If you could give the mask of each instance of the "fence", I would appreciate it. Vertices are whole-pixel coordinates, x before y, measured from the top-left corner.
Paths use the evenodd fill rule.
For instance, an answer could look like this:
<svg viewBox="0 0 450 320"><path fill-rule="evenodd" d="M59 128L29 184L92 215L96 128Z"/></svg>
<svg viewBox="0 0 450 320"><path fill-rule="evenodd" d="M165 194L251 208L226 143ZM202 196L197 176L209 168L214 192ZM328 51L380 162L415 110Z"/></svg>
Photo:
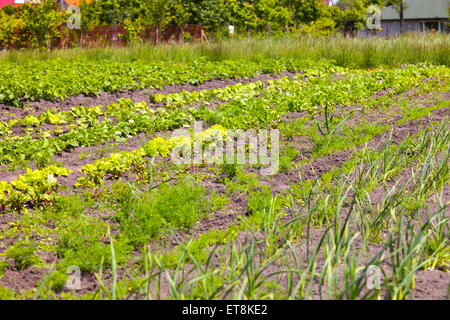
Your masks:
<svg viewBox="0 0 450 320"><path fill-rule="evenodd" d="M74 46L83 47L88 47L97 45L108 46L122 46L127 44L126 40L127 31L123 25L116 25L98 26L91 30L69 30L63 24L60 28L61 37L59 39L58 48L69 48ZM183 41L187 38L196 41L202 41L206 38L201 25L186 25L182 27L172 25L161 30L157 27L145 27L139 36L142 42L151 43L166 43Z"/></svg>
<svg viewBox="0 0 450 320"><path fill-rule="evenodd" d="M56 29L51 31L52 35L40 44L48 48L63 48L80 47L103 46L122 46L127 45L127 31L123 25L114 25L98 26L91 30L71 30L67 28L66 24L63 24ZM139 37L143 43L166 43L184 41L188 39L191 41L203 41L206 37L201 25L186 25L182 27L176 26L168 26L161 30L155 27L144 27ZM36 36L28 32L24 33L16 33L11 35L11 39L0 42L0 49L16 49L27 48L31 46L29 40Z"/></svg>

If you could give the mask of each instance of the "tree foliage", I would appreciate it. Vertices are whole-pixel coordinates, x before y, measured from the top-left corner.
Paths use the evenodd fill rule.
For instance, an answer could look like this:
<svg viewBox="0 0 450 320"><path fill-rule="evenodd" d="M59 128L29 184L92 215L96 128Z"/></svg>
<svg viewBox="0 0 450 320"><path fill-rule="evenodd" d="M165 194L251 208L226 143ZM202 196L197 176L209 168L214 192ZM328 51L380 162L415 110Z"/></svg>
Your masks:
<svg viewBox="0 0 450 320"><path fill-rule="evenodd" d="M59 36L60 32L60 27L66 21L67 15L59 11L59 7L54 0L44 0L41 4L37 5L26 3L20 6L15 7L9 5L0 10L0 46L28 47L37 48L47 46L47 42Z"/></svg>
<svg viewBox="0 0 450 320"><path fill-rule="evenodd" d="M401 0L341 0L334 6L325 6L322 0L168 0L93 0L89 2L83 1L81 5L81 25L83 29L90 29L99 25L125 25L127 30L132 30L137 35L143 26L158 26L162 29L169 25L201 24L206 32L214 34L227 34L227 25L233 25L237 33L243 33L249 28L254 32L265 32L269 24L272 32L285 32L287 25L292 30L328 35L339 29L348 30L364 29L367 16L367 8L374 4L379 6L392 5L398 10L406 9ZM58 27L64 24L67 14L59 11L59 6L57 0L45 0L40 4L25 4L17 7L7 6L0 9L0 46L12 44L18 46L25 45L35 47L45 46L48 41L58 36Z"/></svg>

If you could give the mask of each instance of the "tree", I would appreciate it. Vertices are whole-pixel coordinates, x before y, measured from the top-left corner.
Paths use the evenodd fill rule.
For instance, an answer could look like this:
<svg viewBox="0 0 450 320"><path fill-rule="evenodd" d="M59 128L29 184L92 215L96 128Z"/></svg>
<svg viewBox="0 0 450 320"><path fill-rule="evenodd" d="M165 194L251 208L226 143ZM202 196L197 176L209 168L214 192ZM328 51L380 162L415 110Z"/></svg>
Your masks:
<svg viewBox="0 0 450 320"><path fill-rule="evenodd" d="M143 21L149 25L154 26L162 27L171 22L171 12L170 8L172 4L170 0L142 0L143 7L144 11Z"/></svg>
<svg viewBox="0 0 450 320"><path fill-rule="evenodd" d="M334 19L344 28L344 32L352 32L358 29L363 29L367 20L367 9L372 5L384 6L384 0L340 0L336 6L340 9L340 13L334 13Z"/></svg>
<svg viewBox="0 0 450 320"><path fill-rule="evenodd" d="M252 4L238 0L229 0L227 4L228 19L230 24L234 26L243 30L248 26L254 28L256 27L257 23L257 16L255 11L255 7Z"/></svg>
<svg viewBox="0 0 450 320"><path fill-rule="evenodd" d="M112 25L123 24L124 20L127 19L135 20L142 12L142 1L134 0L97 0L90 3L86 1L81 2L81 13L82 25L84 29L88 29L91 27L99 25Z"/></svg>
<svg viewBox="0 0 450 320"><path fill-rule="evenodd" d="M364 24L366 17L366 2L363 0L340 0L337 5L337 6L341 11L338 22L343 28L345 33L349 32L352 33L356 30L364 28Z"/></svg>
<svg viewBox="0 0 450 320"><path fill-rule="evenodd" d="M226 24L225 0L185 0L181 1L185 11L190 14L189 23L194 24L198 24L203 26L205 30L215 30L222 25Z"/></svg>
<svg viewBox="0 0 450 320"><path fill-rule="evenodd" d="M294 12L293 17L292 16L293 21L303 23L307 23L315 21L322 16L322 12L324 5L322 0L282 0L283 5L289 8Z"/></svg>
<svg viewBox="0 0 450 320"><path fill-rule="evenodd" d="M275 0L258 0L253 2L255 10L258 20L259 29L262 30L268 25L270 25L272 29L282 29L288 24L292 23L292 18L294 14L293 8L285 6L281 1Z"/></svg>
<svg viewBox="0 0 450 320"><path fill-rule="evenodd" d="M0 10L0 43L4 43L5 45L18 48L23 47L41 48L52 45L51 41L58 38L60 35L59 27L64 24L67 18L65 13L60 11L56 1L52 0L44 0L36 4L25 3L18 7L8 6Z"/></svg>
<svg viewBox="0 0 450 320"><path fill-rule="evenodd" d="M400 32L403 33L404 31L404 11L406 10L407 6L404 2L404 0L387 0L386 2L386 6L387 5L393 6L395 10L399 13L400 19Z"/></svg>

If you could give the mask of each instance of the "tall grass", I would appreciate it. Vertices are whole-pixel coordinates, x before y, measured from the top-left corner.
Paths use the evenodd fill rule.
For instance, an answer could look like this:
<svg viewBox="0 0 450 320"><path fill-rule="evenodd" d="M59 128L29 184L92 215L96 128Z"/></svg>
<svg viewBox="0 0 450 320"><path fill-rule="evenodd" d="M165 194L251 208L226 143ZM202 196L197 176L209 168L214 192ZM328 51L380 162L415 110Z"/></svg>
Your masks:
<svg viewBox="0 0 450 320"><path fill-rule="evenodd" d="M443 34L408 34L400 37L388 38L359 38L345 39L341 37L320 38L305 36L261 39L225 40L214 42L150 45L146 44L132 47L116 48L92 48L88 49L76 48L67 50L37 51L24 50L18 51L6 51L0 52L0 60L5 59L19 63L25 59L71 59L81 57L100 60L109 59L117 61L131 61L136 60L188 62L201 57L214 61L220 61L228 59L257 60L264 57L275 58L280 57L318 59L334 59L339 66L359 68L371 68L381 66L397 67L403 64L424 62L439 65L450 66L450 36Z"/></svg>

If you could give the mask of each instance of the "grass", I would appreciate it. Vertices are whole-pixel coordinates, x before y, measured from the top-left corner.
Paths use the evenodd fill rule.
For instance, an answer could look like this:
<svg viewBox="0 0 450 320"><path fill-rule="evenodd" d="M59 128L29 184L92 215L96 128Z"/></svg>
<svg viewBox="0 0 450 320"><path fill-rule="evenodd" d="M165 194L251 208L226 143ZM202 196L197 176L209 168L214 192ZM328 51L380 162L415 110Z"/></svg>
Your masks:
<svg viewBox="0 0 450 320"><path fill-rule="evenodd" d="M264 57L273 58L283 57L306 58L315 60L326 59L332 59L340 66L356 68L370 68L382 66L398 67L406 63L427 63L450 66L450 55L449 36L444 34L410 34L399 37L389 38L363 38L345 39L341 37L319 38L303 36L283 38L275 38L244 40L224 40L218 42L168 45L164 44L155 46L151 45L142 45L134 47L118 48L103 48L58 50L50 51L4 51L0 53L0 59L3 59L20 63L25 60L71 59L82 56L97 61L109 60L126 62L139 60L152 61L170 61L186 63L200 57L205 57L212 61L221 61L229 59L238 59L254 61Z"/></svg>

